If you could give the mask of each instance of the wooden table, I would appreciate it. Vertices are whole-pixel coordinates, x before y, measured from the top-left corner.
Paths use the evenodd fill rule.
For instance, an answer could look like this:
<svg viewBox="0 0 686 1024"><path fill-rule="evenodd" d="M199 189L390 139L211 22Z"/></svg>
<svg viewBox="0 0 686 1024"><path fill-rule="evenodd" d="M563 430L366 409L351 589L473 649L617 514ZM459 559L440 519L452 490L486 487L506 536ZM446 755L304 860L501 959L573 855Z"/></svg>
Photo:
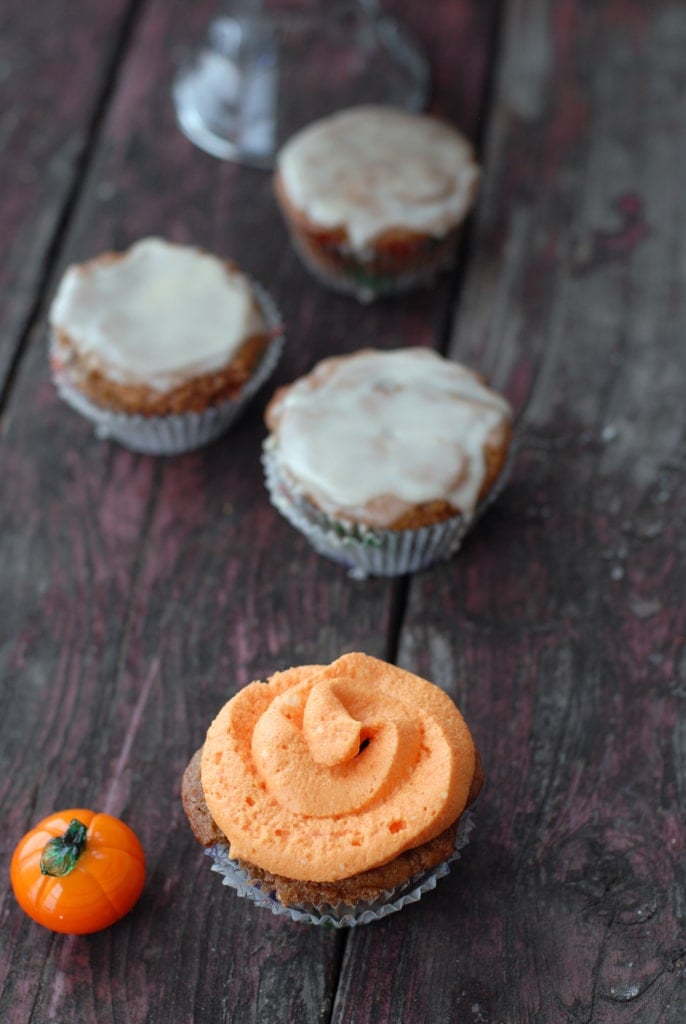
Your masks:
<svg viewBox="0 0 686 1024"><path fill-rule="evenodd" d="M686 1020L685 825L686 583L684 401L686 390L686 4L672 0L509 0L411 0L393 5L428 50L434 74L433 107L477 141L484 166L483 186L457 269L435 288L366 308L318 288L293 255L274 203L268 174L217 161L193 148L176 128L169 94L176 63L213 5L182 0L5 0L2 16L0 144L0 574L0 848L5 880L0 888L0 1019L7 1024L189 1024L193 1022L457 1022L471 1024L682 1024ZM368 346L430 345L484 372L515 406L518 452L509 486L454 560L409 579L356 581L314 552L268 504L259 462L267 387L228 436L197 454L155 460L96 439L87 423L56 399L46 361L46 313L65 265L156 233L234 257L271 290L285 317L289 343L272 385L290 381L324 355ZM461 705L483 755L487 776L471 844L437 892L379 924L343 932L297 925L252 907L221 887L187 828L178 795L181 771L217 708L243 684L291 664L328 661L353 648L394 661L443 685ZM26 919L11 894L5 868L22 832L55 808L103 806L128 821L143 841L149 863L146 889L136 909L115 927L87 938L56 936Z"/></svg>

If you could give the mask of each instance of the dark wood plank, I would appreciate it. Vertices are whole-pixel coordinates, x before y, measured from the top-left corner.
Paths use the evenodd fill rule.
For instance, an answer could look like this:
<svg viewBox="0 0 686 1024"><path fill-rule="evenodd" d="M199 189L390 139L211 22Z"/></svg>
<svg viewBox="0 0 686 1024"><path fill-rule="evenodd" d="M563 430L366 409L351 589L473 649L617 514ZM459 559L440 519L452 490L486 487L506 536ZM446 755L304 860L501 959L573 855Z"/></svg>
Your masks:
<svg viewBox="0 0 686 1024"><path fill-rule="evenodd" d="M0 226L3 241L0 262L0 289L4 298L0 310L0 396L18 347L31 321L51 255L51 250L97 123L98 108L108 84L116 54L137 0L117 0L103 5L72 0L39 0L30 6L17 0L6 0L0 13L0 88L2 92L2 119L0 123Z"/></svg>
<svg viewBox="0 0 686 1024"><path fill-rule="evenodd" d="M356 934L347 951L334 1021L434 1021L676 1024L686 1018L684 904L684 700L686 552L683 540L686 310L682 281L684 203L677 168L683 163L685 102L680 54L686 31L686 12L668 3L510 3L475 251L450 352L480 368L511 396L518 414L519 451L511 483L454 563L414 579L398 660L449 689L466 712L484 757L488 780L477 810L477 829L461 863L441 890L393 922Z"/></svg>
<svg viewBox="0 0 686 1024"><path fill-rule="evenodd" d="M85 803L122 815L139 834L149 858L149 879L141 902L129 917L107 932L85 939L51 936L24 918L8 892L0 893L0 1017L9 1024L61 1020L112 1022L260 1021L325 1022L330 1016L345 936L274 919L222 890L188 831L178 797L180 774L216 710L239 686L295 662L327 661L355 647L381 657L391 652L397 584L377 579L361 585L315 554L268 505L259 467L264 395L226 439L197 454L154 461L97 441L84 421L58 403L47 377L44 315L35 328L8 398L0 451L3 478L12 484L0 494L0 558L7 585L0 598L0 669L6 713L0 723L0 800L6 825L0 841L4 861L24 829L55 807ZM288 324L289 344L274 383L290 379L325 354L375 344L439 343L451 299L452 283L370 310L322 291L307 277L289 248L266 175L219 163L193 149L175 128L169 94L174 56L189 32L188 4L166 0L146 9L123 65L92 161L42 303L43 314L62 266L153 232L234 256L275 294ZM422 32L442 83L480 43L459 74L459 91L442 96L437 107L475 131L495 7L445 1L425 27L422 3L408 4L404 16ZM468 35L440 33L441 18L450 26L473 25ZM211 4L198 4L192 20L208 16Z"/></svg>

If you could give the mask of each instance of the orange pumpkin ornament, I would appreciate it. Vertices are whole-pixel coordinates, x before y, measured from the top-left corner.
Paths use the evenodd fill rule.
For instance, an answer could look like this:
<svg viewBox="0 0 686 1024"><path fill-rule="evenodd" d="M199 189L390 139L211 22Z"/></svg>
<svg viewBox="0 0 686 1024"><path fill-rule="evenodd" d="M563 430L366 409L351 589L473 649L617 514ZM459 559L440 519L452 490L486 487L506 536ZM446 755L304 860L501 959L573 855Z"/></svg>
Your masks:
<svg viewBox="0 0 686 1024"><path fill-rule="evenodd" d="M54 931L70 934L88 934L108 927L130 911L142 893L145 877L145 857L141 844L131 829L122 821L110 815L83 809L68 809L46 817L20 840L13 854L10 871L12 887L20 906L33 920Z"/></svg>

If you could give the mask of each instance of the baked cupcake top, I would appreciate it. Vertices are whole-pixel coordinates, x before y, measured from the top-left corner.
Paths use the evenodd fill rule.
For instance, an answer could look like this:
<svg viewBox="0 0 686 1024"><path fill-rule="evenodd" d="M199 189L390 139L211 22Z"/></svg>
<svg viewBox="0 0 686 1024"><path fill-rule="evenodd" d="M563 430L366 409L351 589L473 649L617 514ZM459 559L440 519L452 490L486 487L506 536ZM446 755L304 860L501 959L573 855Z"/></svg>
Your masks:
<svg viewBox="0 0 686 1024"><path fill-rule="evenodd" d="M360 250L388 230L404 229L441 238L462 220L472 201L480 175L470 144L450 125L435 118L386 107L359 106L312 123L291 138L278 154L277 169L280 185L288 201L317 225L332 229L345 228L350 246Z"/></svg>
<svg viewBox="0 0 686 1024"><path fill-rule="evenodd" d="M111 379L125 385L142 385L163 392L187 379L214 372L227 365L248 338L264 332L266 328L248 278L234 266L196 248L173 244L158 238L144 238L123 254L111 253L66 269L50 311L50 323L54 331L66 338L81 358Z"/></svg>
<svg viewBox="0 0 686 1024"><path fill-rule="evenodd" d="M325 514L378 527L391 526L411 508L431 502L443 502L455 512L471 516L482 493L489 470L488 445L494 445L501 463L507 446L511 412L508 401L485 385L479 376L458 363L444 359L430 349L412 348L392 351L362 350L349 356L331 357L320 362L309 374L276 392L266 411L266 422L272 434L270 441L278 465L295 485Z"/></svg>
<svg viewBox="0 0 686 1024"><path fill-rule="evenodd" d="M205 799L212 818L229 840L231 856L293 879L334 882L389 862L403 852L437 837L460 816L468 801L477 758L469 730L451 699L435 685L415 675L364 654L351 653L326 666L302 666L275 674L267 683L251 683L226 704L208 730L202 754L201 777Z"/></svg>

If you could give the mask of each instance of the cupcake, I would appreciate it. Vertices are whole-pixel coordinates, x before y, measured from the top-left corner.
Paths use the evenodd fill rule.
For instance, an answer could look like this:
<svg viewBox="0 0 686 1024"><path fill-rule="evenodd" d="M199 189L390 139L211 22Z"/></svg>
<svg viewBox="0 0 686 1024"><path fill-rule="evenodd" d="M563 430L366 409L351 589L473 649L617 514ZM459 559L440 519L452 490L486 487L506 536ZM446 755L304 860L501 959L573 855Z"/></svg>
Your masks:
<svg viewBox="0 0 686 1024"><path fill-rule="evenodd" d="M50 357L52 375L60 396L95 424L100 436L112 436L132 449L161 455L199 447L225 431L276 364L283 340L278 314L267 294L230 261L224 261L198 249L170 243L158 238L145 238L123 253L106 253L90 261L69 267L61 280L49 314L51 332Z"/></svg>
<svg viewBox="0 0 686 1024"><path fill-rule="evenodd" d="M468 141L449 124L435 118L381 106L354 107L310 124L290 139L276 156L275 191L295 246L308 267L322 282L340 291L352 293L361 301L370 301L382 295L404 291L428 281L454 261L462 223L473 203L479 179L479 169Z"/></svg>
<svg viewBox="0 0 686 1024"><path fill-rule="evenodd" d="M364 654L350 653L327 666L307 665L276 673L266 682L253 682L236 694L221 710L209 728L203 746L190 761L182 781L182 801L194 836L211 851L215 868L239 894L295 920L342 925L365 923L386 915L419 898L447 872L467 834L467 810L480 791L484 776L474 742L461 714L446 693L425 679Z"/></svg>
<svg viewBox="0 0 686 1024"><path fill-rule="evenodd" d="M351 355L324 358L309 374L278 390L266 407L265 418L269 431L262 454L266 481L273 505L323 554L347 565L354 575L396 575L416 571L455 553L466 531L502 486L511 437L511 410L506 400L488 387L476 373L427 349L411 348L393 351L361 350Z"/></svg>

